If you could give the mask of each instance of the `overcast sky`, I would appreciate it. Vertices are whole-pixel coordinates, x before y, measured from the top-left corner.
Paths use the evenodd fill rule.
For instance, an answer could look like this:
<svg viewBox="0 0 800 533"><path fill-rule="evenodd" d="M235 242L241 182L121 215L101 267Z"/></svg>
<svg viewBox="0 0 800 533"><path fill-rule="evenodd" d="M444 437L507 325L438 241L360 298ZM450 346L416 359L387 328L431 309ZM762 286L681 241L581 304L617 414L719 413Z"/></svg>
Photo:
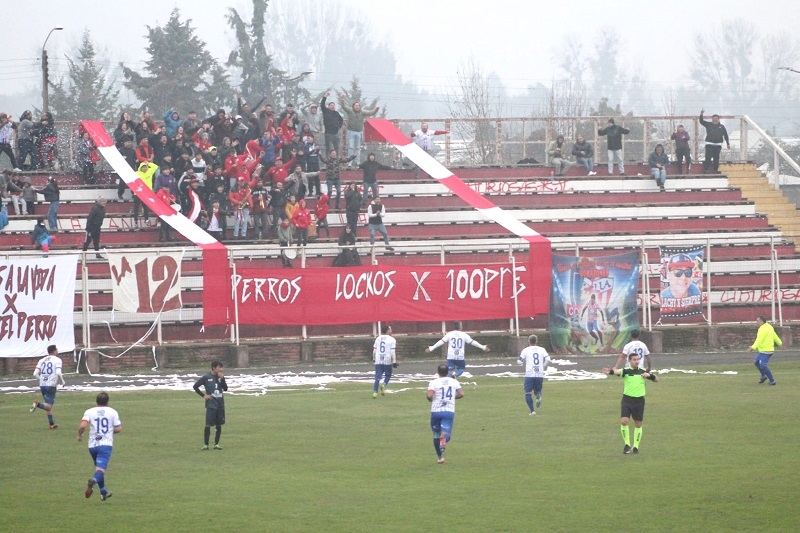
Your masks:
<svg viewBox="0 0 800 533"><path fill-rule="evenodd" d="M603 26L614 26L623 37L624 64L637 71L641 69L648 80L662 84L687 82L689 73L688 58L695 33L714 27L720 19L741 17L753 22L759 31L796 31L800 25L800 8L795 0L730 0L723 2L676 0L665 1L565 0L558 2L536 2L521 0L322 0L342 2L360 11L372 24L377 38L386 41L395 51L400 75L432 90L454 77L458 63L471 53L487 71L495 71L512 91L541 81L547 85L554 75L553 49L569 32L589 38ZM145 59L145 26L165 24L173 7L180 7L182 19L189 18L216 58L225 59L233 46L233 37L223 17L229 4L243 13L251 13L250 0L213 1L115 0L35 0L31 2L5 0L2 9L6 23L0 67L0 94L19 92L26 87L41 90L39 58L43 41L51 27L62 24L66 30L52 34L47 46L54 69L64 69L63 57L79 43L83 30L88 27L96 44L116 63L122 61L133 66Z"/></svg>

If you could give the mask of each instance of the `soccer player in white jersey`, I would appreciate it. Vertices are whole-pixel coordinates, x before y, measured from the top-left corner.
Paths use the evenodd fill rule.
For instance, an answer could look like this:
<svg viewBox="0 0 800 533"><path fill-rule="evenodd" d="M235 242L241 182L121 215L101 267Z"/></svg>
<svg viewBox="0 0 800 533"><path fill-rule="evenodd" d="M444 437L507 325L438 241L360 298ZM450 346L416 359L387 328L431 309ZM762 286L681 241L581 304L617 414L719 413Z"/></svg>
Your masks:
<svg viewBox="0 0 800 533"><path fill-rule="evenodd" d="M29 412L33 413L37 408L46 411L50 429L55 429L59 426L54 423L54 419L52 413L52 408L55 400L59 379L63 386L65 383L62 372L62 362L58 355L58 350L56 345L51 345L47 347L48 355L39 360L33 374L40 381L40 389L44 402L33 402Z"/></svg>
<svg viewBox="0 0 800 533"><path fill-rule="evenodd" d="M104 477L112 454L114 434L122 432L122 425L118 414L116 410L108 406L109 394L102 392L96 396L96 406L85 411L78 429L77 440L81 443L85 428L90 427L88 446L89 452L95 466L95 471L93 477L89 479L84 495L88 499L92 494L95 483L99 488L101 501L105 501L112 496L112 492L106 490Z"/></svg>
<svg viewBox="0 0 800 533"><path fill-rule="evenodd" d="M470 344L486 352L490 351L488 345L485 346L472 339L469 335L461 331L462 324L460 321L454 323L454 330L450 331L435 344L427 348L425 352L431 352L446 343L448 347L447 358L447 364L451 377L457 377L462 375L465 369L465 351L466 345Z"/></svg>
<svg viewBox="0 0 800 533"><path fill-rule="evenodd" d="M524 391L526 404L528 405L531 415L536 415L532 394L536 397L536 408L541 405L543 382L546 368L550 362L550 358L548 352L543 348L538 345L538 338L535 334L528 337L529 342L529 346L523 349L520 354L518 360L519 365L525 365Z"/></svg>
<svg viewBox="0 0 800 533"><path fill-rule="evenodd" d="M385 390L391 378L393 368L397 368L396 355L396 340L391 336L392 330L390 326L384 325L381 329L381 335L376 338L373 347L373 357L375 364L375 374L374 381L373 398L377 398L378 392L380 390L381 395L385 396ZM381 383L381 377L385 380Z"/></svg>
<svg viewBox="0 0 800 533"><path fill-rule="evenodd" d="M619 369L622 365L624 361L629 363L625 366L630 369L629 356L633 353L638 354L640 363L643 361L645 362L645 370L649 373L652 367L652 362L650 352L647 346L643 342L639 340L640 332L637 328L631 332L631 341L625 345L613 369Z"/></svg>
<svg viewBox="0 0 800 533"><path fill-rule="evenodd" d="M431 428L433 432L433 443L440 465L445 462L443 455L445 448L451 437L455 411L455 400L463 398L464 394L459 382L448 375L449 368L444 363L437 368L438 378L430 382L427 392L427 398L431 405Z"/></svg>

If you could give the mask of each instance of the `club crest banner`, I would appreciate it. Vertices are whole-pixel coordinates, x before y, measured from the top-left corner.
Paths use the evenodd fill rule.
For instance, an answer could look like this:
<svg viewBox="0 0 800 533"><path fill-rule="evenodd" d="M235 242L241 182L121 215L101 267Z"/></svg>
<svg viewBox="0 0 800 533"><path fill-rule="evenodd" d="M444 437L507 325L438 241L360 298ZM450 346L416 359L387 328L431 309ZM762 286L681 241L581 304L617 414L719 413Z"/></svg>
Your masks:
<svg viewBox="0 0 800 533"><path fill-rule="evenodd" d="M703 312L703 268L704 246L693 246L689 247L660 247L661 269L660 313L658 323L697 322L706 321Z"/></svg>
<svg viewBox="0 0 800 533"><path fill-rule="evenodd" d="M47 352L47 345L55 344L61 352L75 350L74 318L75 285L78 255L45 258L9 260L0 261L0 290L3 296L0 317L0 357L43 357Z"/></svg>
<svg viewBox="0 0 800 533"><path fill-rule="evenodd" d="M312 268L294 270L256 269L238 268L233 289L237 301L240 324L318 325L331 324L354 324L381 321L424 321L489 319L514 317L515 286L519 299L520 316L530 316L534 305L528 295L531 290L529 266L517 262L515 272L511 264L496 264L441 266L375 266L348 269Z"/></svg>
<svg viewBox="0 0 800 533"><path fill-rule="evenodd" d="M550 324L551 342L555 353L581 353L586 354L617 353L630 338L630 331L639 327L637 305L640 265L637 251L623 254L595 258L553 255L550 313Z"/></svg>
<svg viewBox="0 0 800 533"><path fill-rule="evenodd" d="M113 306L114 310L136 313L155 313L182 308L181 291L181 253L162 253L157 255L152 253L108 253L112 282Z"/></svg>

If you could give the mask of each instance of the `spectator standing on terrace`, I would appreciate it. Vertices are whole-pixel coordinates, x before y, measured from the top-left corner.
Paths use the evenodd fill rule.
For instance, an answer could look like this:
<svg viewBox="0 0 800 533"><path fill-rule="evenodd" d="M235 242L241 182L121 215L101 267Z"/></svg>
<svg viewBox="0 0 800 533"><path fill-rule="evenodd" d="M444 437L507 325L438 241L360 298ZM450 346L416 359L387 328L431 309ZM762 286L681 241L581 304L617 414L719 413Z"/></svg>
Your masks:
<svg viewBox="0 0 800 533"><path fill-rule="evenodd" d="M422 122L420 130L412 131L410 135L418 146L432 157L435 157L440 150L434 141L434 136L443 134L446 135L450 132L446 130L430 130L427 122ZM415 169L415 178L420 178L420 170L418 166Z"/></svg>
<svg viewBox="0 0 800 533"><path fill-rule="evenodd" d="M12 169L17 167L16 160L11 143L16 125L6 113L0 112L0 154L5 153L9 158Z"/></svg>
<svg viewBox="0 0 800 533"><path fill-rule="evenodd" d="M236 191L229 192L229 199L234 209L234 220L233 239L241 237L242 239L246 238L250 213L253 201L252 196L252 192L247 181L243 178L238 179Z"/></svg>
<svg viewBox="0 0 800 533"><path fill-rule="evenodd" d="M336 188L336 194L335 209L339 209L341 194L341 189L340 178L342 165L346 164L353 160L355 156L351 156L347 158L338 158L336 150L331 150L327 159L321 156L320 156L326 165L326 182L328 194L331 196L333 195L333 188Z"/></svg>
<svg viewBox="0 0 800 533"><path fill-rule="evenodd" d="M304 155L303 160L303 168L304 172L309 173L308 194L311 196L319 196L321 191L319 175L320 165L320 155L319 157L320 147L315 142L315 135L309 134L303 144L302 150Z"/></svg>
<svg viewBox="0 0 800 533"><path fill-rule="evenodd" d="M613 118L608 118L607 127L598 130L598 135L603 136L607 136L608 174L609 176L613 175L613 168L614 162L616 162L621 176L625 175L622 146L622 135L626 135L631 132L624 127L616 125Z"/></svg>
<svg viewBox="0 0 800 533"><path fill-rule="evenodd" d="M585 167L589 176L593 176L597 174L594 170L594 149L592 144L586 141L582 135L578 135L575 144L573 145L572 154L576 159L576 163Z"/></svg>
<svg viewBox="0 0 800 533"><path fill-rule="evenodd" d="M126 136L123 141L123 146L119 151L122 156L131 168L135 171L138 167L138 161L135 150L133 147L133 136ZM117 196L120 201L123 200L124 193L128 188L122 177L118 177Z"/></svg>
<svg viewBox="0 0 800 533"><path fill-rule="evenodd" d="M375 197L372 203L370 203L367 211L368 223L368 228L370 236L370 245L374 247L375 241L375 233L382 233L386 250L393 251L394 249L390 244L387 231L383 221L386 214L385 206L382 203L380 197Z"/></svg>
<svg viewBox="0 0 800 533"><path fill-rule="evenodd" d="M223 426L225 423L225 410L223 393L229 389L224 377L223 363L219 361L213 361L211 364L211 372L203 375L196 381L193 387L194 391L205 400L206 414L206 420L204 432L204 445L201 450L209 450L210 428L216 426L214 446L214 450L223 450L219 443Z"/></svg>
<svg viewBox="0 0 800 533"><path fill-rule="evenodd" d="M314 211L317 222L318 236L321 237L322 228L326 233L326 237L330 238L330 231L327 219L328 209L327 199L328 200L327 194L321 194L315 205Z"/></svg>
<svg viewBox="0 0 800 533"><path fill-rule="evenodd" d="M39 168L43 168L54 169L57 157L57 149L58 135L53 120L53 115L49 112L44 112L38 124L34 126L33 134L36 139L36 148L38 156Z"/></svg>
<svg viewBox="0 0 800 533"><path fill-rule="evenodd" d="M345 192L345 210L347 225L351 226L353 230L353 235L355 235L359 216L362 205L362 194L357 190L357 186L356 182L350 182Z"/></svg>
<svg viewBox="0 0 800 533"><path fill-rule="evenodd" d="M603 374L622 376L624 385L623 396L621 404L621 415L620 419L621 431L624 443L623 453L628 454L632 452L638 455L643 431L643 416L645 405L645 380L657 381L656 375L640 368L640 356L633 351L628 357L629 366L622 369L610 368L603 368ZM630 436L629 421L632 417L634 421L634 429L633 446L630 445Z"/></svg>
<svg viewBox="0 0 800 533"><path fill-rule="evenodd" d="M706 131L705 146L704 173L708 173L709 169L713 169L713 173L718 173L719 165L719 160L723 142L727 145L727 149L730 150L730 142L727 130L720 122L719 114L713 114L711 122L704 120L704 109L701 109L699 117L700 124L705 127Z"/></svg>
<svg viewBox="0 0 800 533"><path fill-rule="evenodd" d="M330 95L330 91L327 91L321 100L321 108L323 116L323 120L325 135L325 152L329 154L334 150L338 152L340 149L340 130L343 124L343 118L336 110L336 105L334 101L326 104L326 100ZM329 187L329 194L332 192Z"/></svg>
<svg viewBox="0 0 800 533"><path fill-rule="evenodd" d="M49 207L47 215L48 224L50 231L58 231L58 211L60 203L60 190L55 177L50 176L46 185L43 189L38 189L37 193L42 194L45 201L49 202Z"/></svg>
<svg viewBox="0 0 800 533"><path fill-rule="evenodd" d="M287 128L296 131L300 125L300 121L292 103L288 103L284 112L281 113L278 120L278 124L285 129Z"/></svg>
<svg viewBox="0 0 800 533"><path fill-rule="evenodd" d="M761 375L759 382L761 384L768 380L770 385L776 385L775 380L768 366L769 360L773 354L775 349L775 345L782 346L782 342L780 338L776 333L772 325L768 323L764 316L759 316L757 319L758 330L755 342L749 347L748 351L756 351L754 363Z"/></svg>
<svg viewBox="0 0 800 533"><path fill-rule="evenodd" d="M318 111L318 105L314 102L310 102L300 109L307 124L308 124L310 133L316 138L322 139L322 135L324 132L323 114Z"/></svg>
<svg viewBox="0 0 800 533"><path fill-rule="evenodd" d="M676 163L678 168L678 172L681 173L683 166L683 161L685 158L686 164L686 173L689 174L691 167L691 151L689 143L691 138L689 134L685 129L683 125L678 125L675 132L671 133L671 140L675 141L675 149Z"/></svg>
<svg viewBox="0 0 800 533"><path fill-rule="evenodd" d="M253 216L254 223L255 239L258 240L266 239L269 233L269 206L270 196L269 192L264 185L262 178L256 178L256 185L252 189L252 208L251 212Z"/></svg>
<svg viewBox="0 0 800 533"><path fill-rule="evenodd" d="M347 116L347 127L346 138L347 142L348 156L355 155L355 165L360 165L360 160L361 146L363 142L364 125L366 117L373 116L377 114L379 110L379 105L372 109L362 109L361 102L354 102L351 107L342 99L342 106Z"/></svg>
<svg viewBox="0 0 800 533"><path fill-rule="evenodd" d="M278 241L281 248L281 257L283 268L291 268L292 266L291 260L287 253L287 248L292 245L293 233L293 227L290 223L285 214L280 217L280 221L277 232Z"/></svg>
<svg viewBox="0 0 800 533"><path fill-rule="evenodd" d="M17 129L18 151L18 165L24 170L30 170L37 167L37 161L33 136L33 131L34 125L32 121L32 115L31 111L27 110L22 113ZM30 163L25 162L30 157Z"/></svg>
<svg viewBox="0 0 800 533"><path fill-rule="evenodd" d="M550 358L548 352L543 348L538 345L538 338L535 334L528 337L529 343L528 347L522 350L517 361L518 365L525 365L525 374L523 386L525 396L525 400L529 410L529 415L536 415L535 408L540 406L541 402L543 386L543 380L547 366L550 362ZM534 398L535 396L536 402L534 407Z"/></svg>
<svg viewBox="0 0 800 533"><path fill-rule="evenodd" d="M462 375L465 369L465 353L466 345L472 345L480 349L485 352L490 352L489 345L483 345L472 339L470 335L462 331L462 323L458 321L454 323L454 329L449 332L433 345L426 349L427 354L444 345L447 344L447 367L454 378Z"/></svg>
<svg viewBox="0 0 800 533"><path fill-rule="evenodd" d="M184 130L184 134L190 139L202 126L201 121L197 118L197 114L194 110L190 110L187 115L187 119L183 121L182 125Z"/></svg>
<svg viewBox="0 0 800 533"><path fill-rule="evenodd" d="M94 169L94 164L99 158L96 153L94 143L90 137L89 132L84 131L79 139L77 147L77 163L82 172L82 179L84 184L95 184Z"/></svg>
<svg viewBox="0 0 800 533"><path fill-rule="evenodd" d="M555 168L555 176L563 176L566 171L572 166L572 163L567 160L567 148L564 136L562 135L558 135L555 141L551 141L548 151L551 165Z"/></svg>
<svg viewBox="0 0 800 533"><path fill-rule="evenodd" d="M308 243L308 229L311 224L311 211L307 208L305 199L300 199L297 207L292 216L292 224L297 230L297 246L306 246Z"/></svg>
<svg viewBox="0 0 800 533"><path fill-rule="evenodd" d="M41 249L43 253L43 257L48 257L50 247L54 238L49 232L45 225L43 217L39 217L32 231L31 238L31 244L35 245L37 249Z"/></svg>
<svg viewBox="0 0 800 533"><path fill-rule="evenodd" d="M433 434L433 443L439 464L444 464L445 460L443 456L447 444L451 438L455 411L455 401L464 397L464 393L458 381L448 375L448 367L442 363L437 369L438 378L429 383L426 395L428 400L431 404L431 412L430 423Z"/></svg>
<svg viewBox="0 0 800 533"><path fill-rule="evenodd" d="M111 497L113 493L107 490L105 484L105 476L112 453L114 434L122 432L122 425L119 415L115 409L108 407L109 395L105 392L100 392L96 398L96 407L86 410L83 416L77 432L77 440L81 443L86 427L90 428L88 443L89 452L92 458L95 469L93 477L88 480L87 489L83 492L86 498L91 497L95 484L100 488L100 500L104 501Z"/></svg>
<svg viewBox="0 0 800 533"><path fill-rule="evenodd" d="M164 118L165 132L169 139L174 137L177 132L177 129L181 124L179 113L172 108L165 113Z"/></svg>
<svg viewBox="0 0 800 533"><path fill-rule="evenodd" d="M396 339L391 334L393 329L388 325L381 326L381 335L376 338L373 345L373 358L375 366L374 385L372 397L377 398L379 390L382 396L385 396L386 387L391 379L393 369L397 368L396 355ZM380 382L383 377L383 383Z"/></svg>
<svg viewBox="0 0 800 533"><path fill-rule="evenodd" d="M50 429L56 429L58 426L54 421L52 410L55 401L59 380L63 387L65 383L62 371L62 361L59 356L57 346L53 344L47 347L47 355L39 360L36 366L33 374L39 381L43 402L33 402L29 412L33 413L38 409L44 410L47 414L48 421Z"/></svg>
<svg viewBox="0 0 800 533"><path fill-rule="evenodd" d="M35 211L37 196L36 190L31 186L31 179L29 176L25 176L22 189L21 196L23 202L26 208L26 214L30 215L34 215Z"/></svg>
<svg viewBox="0 0 800 533"><path fill-rule="evenodd" d="M281 220L281 218L285 216L285 209L287 202L287 197L283 188L283 183L277 183L270 189L271 197L269 203L269 205L272 211L272 233L277 234L278 226Z"/></svg>
<svg viewBox="0 0 800 533"><path fill-rule="evenodd" d="M363 162L359 166L363 172L363 183L362 181L363 194L362 203L365 204L368 198L368 193L371 189L372 197L379 197L379 190L377 179L377 170L391 170L393 168L379 163L376 159L375 153L369 153L367 161Z"/></svg>
<svg viewBox="0 0 800 533"><path fill-rule="evenodd" d="M90 242L93 242L95 251L99 252L101 230L105 215L105 211L106 199L100 197L93 206L86 220L86 234L82 249L86 253ZM100 260L102 257L98 252L95 257Z"/></svg>
<svg viewBox="0 0 800 533"><path fill-rule="evenodd" d="M669 163L668 157L664 152L663 144L657 144L653 153L651 153L648 160L648 164L650 168L651 174L662 192L665 192L666 170Z"/></svg>
<svg viewBox="0 0 800 533"><path fill-rule="evenodd" d="M163 203L171 208L177 201L176 195L172 194L169 187L164 186L158 189L156 195ZM165 220L161 219L159 221L159 242L172 242L176 239L171 238L170 225ZM168 171L171 169L164 169L164 171ZM160 175L163 176L164 172Z"/></svg>
<svg viewBox="0 0 800 533"><path fill-rule="evenodd" d="M136 173L138 177L145 186L152 190L153 186L153 180L158 168L154 163L144 162L139 165L139 168ZM138 228L139 226L139 208L141 207L142 214L145 224L149 224L149 210L139 197L134 193L133 198L134 202L133 209L133 216L134 226Z"/></svg>

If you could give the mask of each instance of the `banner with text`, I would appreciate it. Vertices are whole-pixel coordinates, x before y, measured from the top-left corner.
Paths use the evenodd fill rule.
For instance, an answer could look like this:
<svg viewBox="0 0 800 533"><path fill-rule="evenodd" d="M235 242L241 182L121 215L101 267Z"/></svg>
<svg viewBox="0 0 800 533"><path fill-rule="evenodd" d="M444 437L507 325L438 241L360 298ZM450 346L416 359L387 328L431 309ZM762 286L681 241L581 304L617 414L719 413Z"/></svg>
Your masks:
<svg viewBox="0 0 800 533"><path fill-rule="evenodd" d="M0 357L43 357L47 352L47 345L55 344L61 352L72 351L75 347L73 312L75 303L75 284L78 255L46 258L7 260L0 261L0 290L3 295L2 304L3 310L0 314Z"/></svg>
<svg viewBox="0 0 800 533"><path fill-rule="evenodd" d="M108 253L112 280L113 306L114 310L138 313L155 313L182 308L181 291L181 253Z"/></svg>
<svg viewBox="0 0 800 533"><path fill-rule="evenodd" d="M238 300L239 323L246 324L318 325L366 323L380 321L423 321L493 319L514 317L515 285L519 298L519 316L531 316L530 274L528 265L517 263L515 272L510 264L493 264L446 266L377 266L351 269L311 268L293 271L238 268L233 290Z"/></svg>
<svg viewBox="0 0 800 533"><path fill-rule="evenodd" d="M639 327L637 308L637 297L640 266L637 251L623 254L593 258L553 255L550 315L551 342L555 353L581 353L585 354L618 353L630 337L630 332Z"/></svg>
<svg viewBox="0 0 800 533"><path fill-rule="evenodd" d="M703 267L704 249L702 245L685 247L660 247L661 261L660 290L660 313L658 323L697 322L706 321L703 312Z"/></svg>

